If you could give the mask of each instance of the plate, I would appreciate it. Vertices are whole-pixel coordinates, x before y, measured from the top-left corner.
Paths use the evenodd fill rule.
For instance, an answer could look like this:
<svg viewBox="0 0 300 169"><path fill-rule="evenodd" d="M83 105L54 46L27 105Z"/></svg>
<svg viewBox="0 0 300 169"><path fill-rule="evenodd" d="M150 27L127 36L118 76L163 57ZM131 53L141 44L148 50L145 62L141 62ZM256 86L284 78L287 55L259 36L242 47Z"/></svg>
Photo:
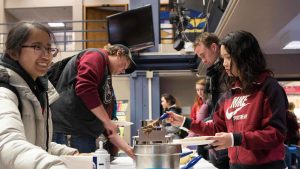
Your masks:
<svg viewBox="0 0 300 169"><path fill-rule="evenodd" d="M124 127L129 126L133 124L134 124L134 123L126 121L114 121L112 122L120 127Z"/></svg>
<svg viewBox="0 0 300 169"><path fill-rule="evenodd" d="M213 143L216 140L210 140L206 138L208 137L212 137L210 136L201 136L199 137L191 137L183 139L177 139L173 140L173 142L171 143L175 144L190 145L205 145Z"/></svg>

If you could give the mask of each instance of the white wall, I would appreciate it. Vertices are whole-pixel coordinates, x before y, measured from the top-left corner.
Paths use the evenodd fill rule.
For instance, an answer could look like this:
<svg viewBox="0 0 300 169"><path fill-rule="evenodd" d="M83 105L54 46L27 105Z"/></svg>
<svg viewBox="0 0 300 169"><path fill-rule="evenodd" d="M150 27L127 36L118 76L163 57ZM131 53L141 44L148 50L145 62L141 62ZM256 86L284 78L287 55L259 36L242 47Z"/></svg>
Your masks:
<svg viewBox="0 0 300 169"><path fill-rule="evenodd" d="M274 73L276 77L290 77L299 78L300 76L300 65L299 67L300 59L300 54L290 54L286 55L282 54L278 54L276 55L267 55L265 56L267 61L268 66Z"/></svg>
<svg viewBox="0 0 300 169"><path fill-rule="evenodd" d="M194 101L195 95L196 94L195 87L195 82L199 79L192 73L188 74L190 75L182 75L182 77L178 77L166 76L160 77L160 92L161 94L166 93L168 93L174 96L177 100L179 104L179 106L183 108L183 112L181 112L185 115L189 115L190 113L190 109Z"/></svg>
<svg viewBox="0 0 300 169"><path fill-rule="evenodd" d="M114 91L116 95L117 100L129 100L126 114L126 121L130 121L130 116L131 112L130 107L130 80L128 76L113 76L112 82L113 84ZM130 134L131 136L130 127L125 127L124 130L124 138L127 143L131 145L130 139L131 141Z"/></svg>
<svg viewBox="0 0 300 169"><path fill-rule="evenodd" d="M23 1L17 0L3 0L5 1L4 5L4 9L8 9L13 8L11 9L22 8L32 8L51 7L56 7L71 6L72 8L72 20L77 21L83 20L83 0L50 0L52 1L46 0L21 0ZM82 30L82 24L78 23L74 23L73 25L73 29L76 30ZM75 35L74 39L77 40L81 40L82 38L82 33L80 32L76 32ZM76 44L75 48L79 48L81 49L82 47L80 43L76 43ZM14 21L4 20L4 22L13 22ZM1 19L0 17L0 22L2 22Z"/></svg>
<svg viewBox="0 0 300 169"><path fill-rule="evenodd" d="M0 23L4 23L5 21L5 12L3 7L4 5L4 0L0 0ZM0 33L0 43L4 43L4 35L1 35ZM0 51L1 53L4 49L4 45L2 44L0 44ZM0 32L4 32L4 30L7 30L2 26L0 26Z"/></svg>
<svg viewBox="0 0 300 169"><path fill-rule="evenodd" d="M4 0L5 2L5 8L25 8L42 7L51 7L68 6L76 6L80 4L82 4L82 0L45 0ZM76 11L79 12L81 11Z"/></svg>
<svg viewBox="0 0 300 169"><path fill-rule="evenodd" d="M0 0L0 23L14 22L18 20L17 19L11 15L6 12L5 13L4 3L5 5L5 0ZM9 27L8 29L7 25L0 25L0 33L7 32L8 32ZM5 43L6 35L0 34L0 43ZM3 52L4 50L4 44L0 44L0 52Z"/></svg>
<svg viewBox="0 0 300 169"><path fill-rule="evenodd" d="M0 0L0 20L2 24L4 20L5 22L5 18L4 14L5 16L4 5L4 0ZM0 26L0 30L2 33L2 29Z"/></svg>

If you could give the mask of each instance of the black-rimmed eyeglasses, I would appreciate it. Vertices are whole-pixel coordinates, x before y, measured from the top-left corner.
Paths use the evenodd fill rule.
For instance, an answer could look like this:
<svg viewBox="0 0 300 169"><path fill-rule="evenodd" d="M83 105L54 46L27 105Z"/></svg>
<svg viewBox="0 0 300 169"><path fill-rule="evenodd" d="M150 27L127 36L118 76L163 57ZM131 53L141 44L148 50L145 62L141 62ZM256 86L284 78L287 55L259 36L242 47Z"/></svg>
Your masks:
<svg viewBox="0 0 300 169"><path fill-rule="evenodd" d="M35 54L39 55L43 54L43 55L47 54L51 54L54 58L57 55L58 51L58 49L56 48L48 48L41 45L23 45L20 47L25 48L33 48L35 53Z"/></svg>

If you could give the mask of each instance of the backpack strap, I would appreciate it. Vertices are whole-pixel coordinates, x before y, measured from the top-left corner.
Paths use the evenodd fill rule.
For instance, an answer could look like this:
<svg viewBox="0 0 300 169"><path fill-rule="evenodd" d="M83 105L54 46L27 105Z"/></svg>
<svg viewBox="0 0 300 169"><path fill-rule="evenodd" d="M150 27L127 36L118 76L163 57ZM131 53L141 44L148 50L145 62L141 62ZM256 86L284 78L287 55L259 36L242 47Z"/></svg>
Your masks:
<svg viewBox="0 0 300 169"><path fill-rule="evenodd" d="M19 93L18 93L17 89L13 86L9 84L2 81L0 81L0 87L3 87L8 89L15 93L16 97L17 96L19 104L18 103L18 108L20 112L22 118L22 104Z"/></svg>

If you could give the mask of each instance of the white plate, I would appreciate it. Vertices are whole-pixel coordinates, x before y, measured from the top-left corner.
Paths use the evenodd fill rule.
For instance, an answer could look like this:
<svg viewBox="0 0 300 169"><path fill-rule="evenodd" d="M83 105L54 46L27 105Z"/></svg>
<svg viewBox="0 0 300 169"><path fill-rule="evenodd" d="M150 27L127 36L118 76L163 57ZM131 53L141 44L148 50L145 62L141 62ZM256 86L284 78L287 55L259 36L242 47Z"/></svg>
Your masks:
<svg viewBox="0 0 300 169"><path fill-rule="evenodd" d="M134 124L134 123L126 121L114 121L112 122L120 127L124 127L129 126L133 124Z"/></svg>
<svg viewBox="0 0 300 169"><path fill-rule="evenodd" d="M208 140L207 137L209 136L203 136L199 137L191 137L183 139L174 139L172 143L175 144L190 145L205 145L210 144L214 142L214 140Z"/></svg>

